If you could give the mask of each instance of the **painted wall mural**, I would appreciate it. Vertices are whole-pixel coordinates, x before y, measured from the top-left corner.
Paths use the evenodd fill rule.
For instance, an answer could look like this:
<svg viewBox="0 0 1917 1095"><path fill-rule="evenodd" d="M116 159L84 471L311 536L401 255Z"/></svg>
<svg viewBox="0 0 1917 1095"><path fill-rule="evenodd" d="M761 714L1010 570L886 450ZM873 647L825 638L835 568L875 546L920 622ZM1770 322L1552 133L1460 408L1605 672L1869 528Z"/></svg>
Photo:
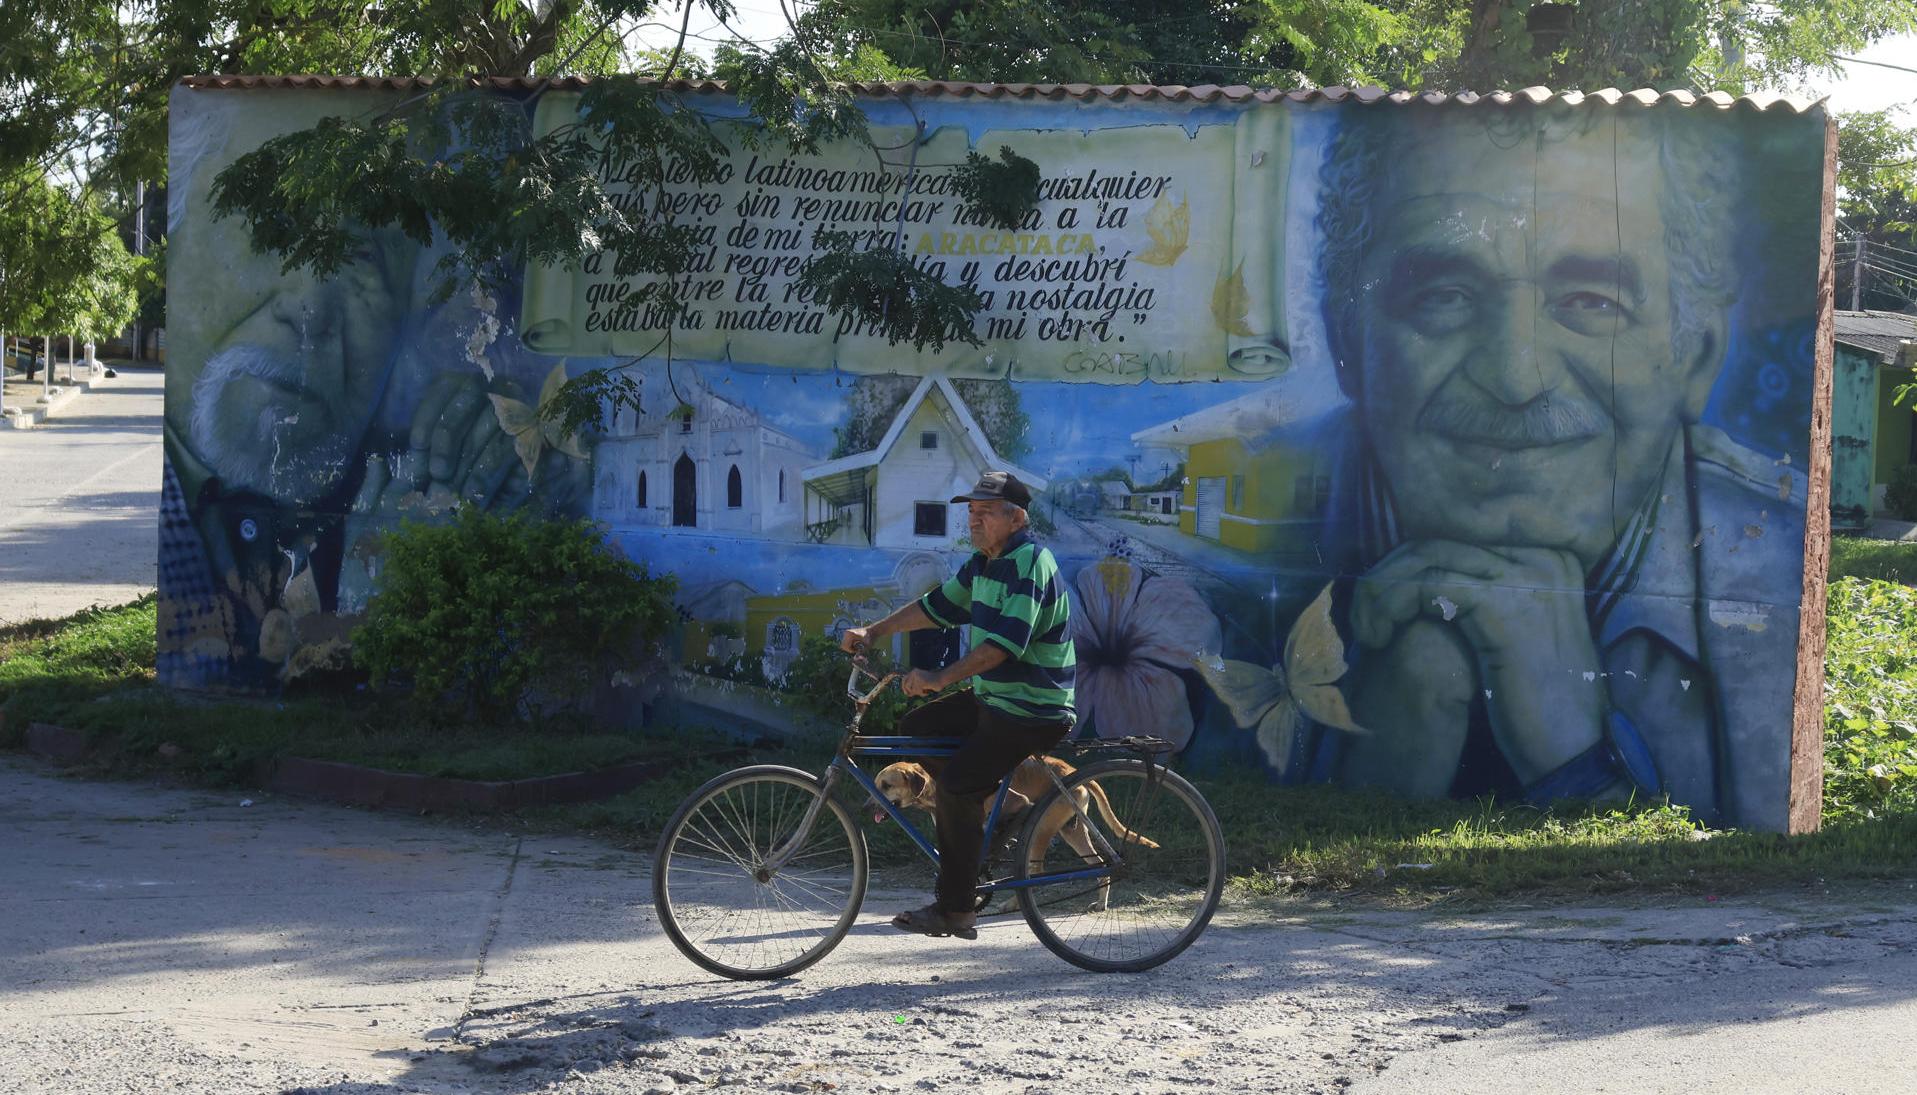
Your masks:
<svg viewBox="0 0 1917 1095"><path fill-rule="evenodd" d="M206 208L211 176L269 136L373 105L383 91L182 88L174 93L167 455L161 554L163 680L181 686L268 690L338 661L378 573L378 531L462 504L599 519L619 548L681 578L672 689L686 709L738 710L741 690L778 718L777 686L806 636L831 636L921 593L964 559L964 524L944 500L989 468L1011 468L1039 490L1032 518L1069 578L1086 730L1172 737L1191 766L1256 767L1279 781L1334 781L1417 794L1546 798L1664 792L1711 821L1777 829L1785 825L1805 535L1825 116L1783 108L1581 103L868 99L878 145L789 157L741 142L724 96L695 96L736 147L728 180L705 191L627 187L615 163L606 177L631 210L696 226L702 240L669 361L650 355L633 368L645 397L590 437L547 436L531 411L567 374L659 350L658 318L616 305L641 284L612 276L609 261L531 270L507 292L431 295L435 250L380 237L333 280L285 274ZM795 284L816 228L853 230L985 295L981 344L914 353L826 315ZM989 227L950 190L951 165L1006 146L1041 165L1039 207L1014 231ZM569 123L577 97L556 90L524 105L533 132ZM960 637L929 635L896 651L916 664L958 656Z"/></svg>

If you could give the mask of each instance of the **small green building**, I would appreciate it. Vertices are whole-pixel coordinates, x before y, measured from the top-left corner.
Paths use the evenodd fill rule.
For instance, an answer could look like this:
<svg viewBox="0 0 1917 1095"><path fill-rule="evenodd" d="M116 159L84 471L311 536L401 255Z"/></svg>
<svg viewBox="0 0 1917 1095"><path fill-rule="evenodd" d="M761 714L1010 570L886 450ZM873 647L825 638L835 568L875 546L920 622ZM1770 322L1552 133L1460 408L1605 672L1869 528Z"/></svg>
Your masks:
<svg viewBox="0 0 1917 1095"><path fill-rule="evenodd" d="M1885 488L1900 469L1917 462L1917 416L1909 399L1901 406L1893 402L1897 387L1917 382L1917 315L1877 311L1836 311L1834 317L1835 362L1832 411L1833 456L1831 505L1833 529L1860 530L1874 517L1895 517L1885 509Z"/></svg>

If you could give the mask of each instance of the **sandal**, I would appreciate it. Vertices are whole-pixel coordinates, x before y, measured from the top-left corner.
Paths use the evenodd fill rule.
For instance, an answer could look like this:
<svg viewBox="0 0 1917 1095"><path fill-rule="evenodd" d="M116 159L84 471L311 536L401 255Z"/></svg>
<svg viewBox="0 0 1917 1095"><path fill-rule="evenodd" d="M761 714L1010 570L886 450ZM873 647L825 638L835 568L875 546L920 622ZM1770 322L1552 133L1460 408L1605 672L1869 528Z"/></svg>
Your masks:
<svg viewBox="0 0 1917 1095"><path fill-rule="evenodd" d="M902 912L893 917L891 923L899 929L932 937L942 937L951 936L968 940L976 940L975 914L963 912L946 912L933 903L920 909Z"/></svg>

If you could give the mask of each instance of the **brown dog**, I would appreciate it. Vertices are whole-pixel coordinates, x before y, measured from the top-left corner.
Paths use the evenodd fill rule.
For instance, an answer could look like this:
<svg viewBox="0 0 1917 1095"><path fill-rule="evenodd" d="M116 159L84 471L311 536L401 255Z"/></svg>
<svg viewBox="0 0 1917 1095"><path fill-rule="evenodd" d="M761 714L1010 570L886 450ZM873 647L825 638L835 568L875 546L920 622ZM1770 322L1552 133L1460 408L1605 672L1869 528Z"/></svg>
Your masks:
<svg viewBox="0 0 1917 1095"><path fill-rule="evenodd" d="M1126 827L1118 817L1102 787L1094 780L1071 788L1078 809L1063 801L1053 804L1034 833L1030 869L1035 873L1042 869L1042 858L1053 837L1061 838L1089 865L1102 860L1080 814L1088 817L1094 807L1121 842L1157 849L1158 843ZM930 772L918 762L904 761L885 766L873 779L880 793L895 807L921 809L936 816L936 784ZM1053 789L1048 767L1064 782L1077 770L1072 765L1055 757L1027 758L1014 770L1000 822L1027 809ZM1110 880L1101 879L1093 911L1103 911L1108 907Z"/></svg>

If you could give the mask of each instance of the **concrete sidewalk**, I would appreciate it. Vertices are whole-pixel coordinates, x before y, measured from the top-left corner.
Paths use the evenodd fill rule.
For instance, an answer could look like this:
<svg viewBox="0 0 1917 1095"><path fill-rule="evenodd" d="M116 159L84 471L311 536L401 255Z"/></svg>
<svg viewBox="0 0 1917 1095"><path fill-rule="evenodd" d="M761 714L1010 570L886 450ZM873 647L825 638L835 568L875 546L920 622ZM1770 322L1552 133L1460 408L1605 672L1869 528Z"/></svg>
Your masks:
<svg viewBox="0 0 1917 1095"><path fill-rule="evenodd" d="M0 758L0 833L9 848L0 896L0 1071L10 1092L202 1092L659 1092L729 1084L746 1091L1160 1092L1165 1091L1908 1091L1905 1045L1917 1012L1917 892L1903 884L1840 900L1819 894L1659 907L1548 908L1463 916L1231 907L1187 955L1143 976L1081 974L1042 950L1017 918L987 920L976 944L899 935L883 918L924 899L916 876L869 896L860 925L838 950L798 978L773 984L715 981L675 953L653 920L646 859L601 843L227 794L75 781L18 758Z"/></svg>
<svg viewBox="0 0 1917 1095"><path fill-rule="evenodd" d="M85 393L114 385L118 378L105 377L106 366L111 366L117 373L128 365L124 362L103 362L101 373L93 374L83 362L76 362L71 371L63 361L52 367L53 383L47 384L43 369L30 381L21 373L6 371L3 398L0 402L4 415L0 420L0 428L30 429L42 424L50 418L71 410L75 401Z"/></svg>
<svg viewBox="0 0 1917 1095"><path fill-rule="evenodd" d="M0 428L0 623L64 616L90 605L124 603L156 587L164 374L156 367L124 367L106 389L78 396L59 415L26 432Z"/></svg>

